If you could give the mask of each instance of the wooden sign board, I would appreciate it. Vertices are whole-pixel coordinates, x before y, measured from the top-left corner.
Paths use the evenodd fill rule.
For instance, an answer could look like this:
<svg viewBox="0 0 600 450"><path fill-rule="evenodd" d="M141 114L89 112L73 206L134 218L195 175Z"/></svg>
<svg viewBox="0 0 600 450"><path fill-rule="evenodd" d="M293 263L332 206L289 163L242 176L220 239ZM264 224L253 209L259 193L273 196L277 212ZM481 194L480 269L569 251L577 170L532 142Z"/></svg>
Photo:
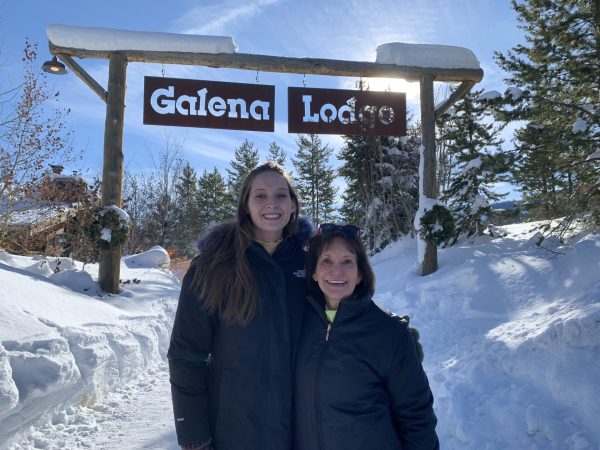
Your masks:
<svg viewBox="0 0 600 450"><path fill-rule="evenodd" d="M143 124L159 125L257 131L274 131L275 101L275 87L268 85L248 84L159 77L144 77L144 109Z"/></svg>
<svg viewBox="0 0 600 450"><path fill-rule="evenodd" d="M297 133L384 136L406 136L406 93L364 91L309 88L300 88L288 87L288 132Z"/></svg>

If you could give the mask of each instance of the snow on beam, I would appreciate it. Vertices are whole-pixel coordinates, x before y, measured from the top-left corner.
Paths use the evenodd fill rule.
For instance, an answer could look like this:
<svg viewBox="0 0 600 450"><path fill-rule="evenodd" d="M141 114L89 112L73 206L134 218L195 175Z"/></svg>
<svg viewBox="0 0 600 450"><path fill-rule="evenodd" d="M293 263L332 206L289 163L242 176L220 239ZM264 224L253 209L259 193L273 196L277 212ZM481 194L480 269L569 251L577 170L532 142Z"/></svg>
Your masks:
<svg viewBox="0 0 600 450"><path fill-rule="evenodd" d="M471 50L462 47L443 45L419 44L413 44L397 42L393 42L379 45L376 50L377 53L376 62L386 64L392 64L428 68L455 69L480 69L480 64L477 58Z"/></svg>
<svg viewBox="0 0 600 450"><path fill-rule="evenodd" d="M209 53L215 54L220 53L235 53L238 48L231 37L219 36L192 35L156 32L146 32L90 27L81 27L62 25L49 25L46 30L48 39L54 46L101 51L119 51L134 50L143 51L148 50L161 51Z"/></svg>

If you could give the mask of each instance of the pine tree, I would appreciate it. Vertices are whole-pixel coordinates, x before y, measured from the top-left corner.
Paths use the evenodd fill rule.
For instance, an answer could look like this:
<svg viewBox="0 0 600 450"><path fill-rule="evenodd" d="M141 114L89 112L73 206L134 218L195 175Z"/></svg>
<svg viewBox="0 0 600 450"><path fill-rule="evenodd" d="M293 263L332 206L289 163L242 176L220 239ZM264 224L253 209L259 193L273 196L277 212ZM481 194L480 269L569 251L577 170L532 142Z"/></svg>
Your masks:
<svg viewBox="0 0 600 450"><path fill-rule="evenodd" d="M515 176L523 185L524 196L529 202L528 210L548 218L567 213L572 218L581 213L591 211L596 223L600 224L600 190L598 156L597 152L600 144L600 86L598 75L600 71L600 0L513 0L512 5L517 13L520 26L526 33L526 44L516 46L505 54L496 52L498 65L511 75L506 80L512 87L499 101L499 116L505 121L522 120L527 123L515 133L519 158L516 165Z"/></svg>
<svg viewBox="0 0 600 450"><path fill-rule="evenodd" d="M401 235L410 232L418 204L418 168L419 154L418 150L420 141L415 133L410 133L406 138L367 136L344 136L345 145L340 152L339 158L344 161L338 173L346 179L347 187L343 197L342 215L345 221L357 224L362 229L366 247L372 254L378 252Z"/></svg>
<svg viewBox="0 0 600 450"><path fill-rule="evenodd" d="M510 161L507 154L501 150L502 140L498 137L501 129L488 121L490 113L478 99L483 91L472 91L456 104L451 114L444 114L440 120L441 124L439 140L445 143L447 153L452 156L453 163L450 167L449 186L441 195L441 200L449 206L455 218L456 224L456 235L454 241L461 235L470 236L476 234L482 234L491 214L491 202L499 200L505 195L494 191L494 183L505 180L505 174L508 170Z"/></svg>
<svg viewBox="0 0 600 450"><path fill-rule="evenodd" d="M239 147L235 149L234 159L230 161L231 169L226 169L228 176L227 182L229 211L232 215L236 209L239 192L243 182L248 173L258 165L259 159L258 149L254 145L254 144L246 139Z"/></svg>
<svg viewBox="0 0 600 450"><path fill-rule="evenodd" d="M199 226L202 231L214 224L219 223L227 219L231 216L231 211L228 204L228 194L225 180L215 166L212 172L205 170L198 181L197 198L197 203L199 211Z"/></svg>
<svg viewBox="0 0 600 450"><path fill-rule="evenodd" d="M544 219L563 216L570 208L568 202L574 190L572 172L563 170L569 166L570 155L565 152L561 152L561 147L568 146L565 141L564 131L563 127L545 126L534 123L531 123L515 132L515 148L518 160L512 171L514 180L520 184L523 195L524 207L531 219Z"/></svg>
<svg viewBox="0 0 600 450"><path fill-rule="evenodd" d="M418 170L420 138L414 128L409 127L407 137L367 136L344 136L345 146L340 150L339 158L344 161L338 173L345 178L347 186L343 196L342 215L345 221L356 224L362 229L365 245L371 254L376 253L403 234L411 232L414 218L418 205ZM361 81L356 84L359 90L368 90L368 83Z"/></svg>
<svg viewBox="0 0 600 450"><path fill-rule="evenodd" d="M174 229L173 245L179 252L187 256L192 255L193 246L195 239L199 236L201 229L199 209L197 200L198 194L198 180L195 171L187 161L175 184L176 198L175 224Z"/></svg>
<svg viewBox="0 0 600 450"><path fill-rule="evenodd" d="M284 168L286 164L287 154L282 147L277 144L276 142L272 142L269 147L267 157L267 161L271 161L275 162Z"/></svg>
<svg viewBox="0 0 600 450"><path fill-rule="evenodd" d="M307 135L299 135L297 140L298 150L295 158L291 159L297 172L295 181L301 201L302 214L309 216L315 224L330 222L335 219L334 208L336 190L334 186L335 172L329 161L334 149L327 145L323 145L318 135L311 134Z"/></svg>

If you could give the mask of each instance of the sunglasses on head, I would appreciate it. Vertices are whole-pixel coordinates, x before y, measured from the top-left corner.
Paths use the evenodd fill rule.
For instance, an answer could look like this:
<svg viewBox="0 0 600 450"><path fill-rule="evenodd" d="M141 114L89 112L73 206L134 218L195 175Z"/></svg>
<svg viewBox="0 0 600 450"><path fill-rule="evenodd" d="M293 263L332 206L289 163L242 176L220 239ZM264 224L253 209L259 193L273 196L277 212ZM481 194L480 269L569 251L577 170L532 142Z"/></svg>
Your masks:
<svg viewBox="0 0 600 450"><path fill-rule="evenodd" d="M340 225L332 223L324 223L319 226L317 233L319 235L323 235L333 233L340 233L352 238L360 236L360 228L357 226L352 224Z"/></svg>

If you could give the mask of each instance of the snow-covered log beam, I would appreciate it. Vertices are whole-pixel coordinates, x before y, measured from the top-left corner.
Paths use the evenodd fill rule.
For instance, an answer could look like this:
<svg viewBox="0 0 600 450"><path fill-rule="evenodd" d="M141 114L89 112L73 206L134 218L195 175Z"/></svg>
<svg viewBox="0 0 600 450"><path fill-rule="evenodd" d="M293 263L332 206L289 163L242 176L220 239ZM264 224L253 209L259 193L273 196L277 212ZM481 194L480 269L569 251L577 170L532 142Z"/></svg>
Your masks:
<svg viewBox="0 0 600 450"><path fill-rule="evenodd" d="M273 72L338 76L390 78L401 78L410 81L419 81L423 74L432 74L435 81L448 82L459 82L466 81L479 82L483 77L483 69L461 68L433 68L378 63L327 59L287 57L237 53L221 53L217 54L188 52L133 50L119 50L125 56L128 62L138 62L203 66L221 68L228 68L268 72ZM49 42L50 52L54 55L98 59L108 59L113 50L92 50L62 47Z"/></svg>

